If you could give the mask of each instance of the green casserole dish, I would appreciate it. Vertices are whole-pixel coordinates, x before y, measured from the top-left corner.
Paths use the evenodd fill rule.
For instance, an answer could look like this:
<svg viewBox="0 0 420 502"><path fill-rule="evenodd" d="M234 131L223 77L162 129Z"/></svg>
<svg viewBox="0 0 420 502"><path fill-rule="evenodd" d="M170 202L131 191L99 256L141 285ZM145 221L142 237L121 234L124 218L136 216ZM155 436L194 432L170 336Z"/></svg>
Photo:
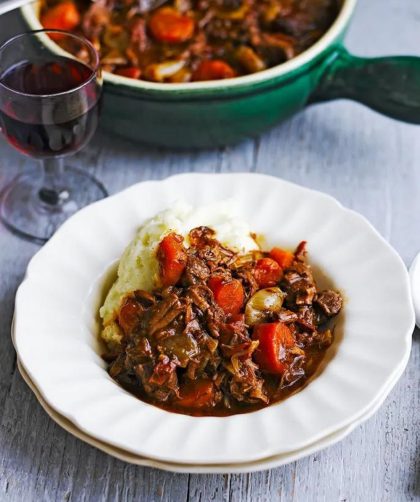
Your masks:
<svg viewBox="0 0 420 502"><path fill-rule="evenodd" d="M113 133L138 142L172 148L206 148L232 144L257 135L291 116L310 104L340 98L356 100L392 118L420 125L420 58L407 56L375 58L361 58L350 55L343 46L343 39L352 17L357 0L343 0L339 15L328 31L310 48L293 59L278 66L254 74L224 80L176 84L156 83L133 79L104 72L105 90L104 109L101 121L102 126ZM41 29L36 5L29 5L22 8L22 14L31 29Z"/></svg>

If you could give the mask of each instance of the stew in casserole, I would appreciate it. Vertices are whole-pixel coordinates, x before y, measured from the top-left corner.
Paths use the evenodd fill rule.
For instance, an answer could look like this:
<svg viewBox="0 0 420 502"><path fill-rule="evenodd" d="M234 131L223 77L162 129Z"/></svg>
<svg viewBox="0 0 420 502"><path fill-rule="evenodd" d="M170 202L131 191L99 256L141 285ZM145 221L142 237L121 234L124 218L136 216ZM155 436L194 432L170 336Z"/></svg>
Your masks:
<svg viewBox="0 0 420 502"><path fill-rule="evenodd" d="M103 68L118 75L157 82L176 83L224 79L254 73L282 63L298 55L316 42L329 28L337 16L339 9L339 0L171 0L156 10L146 14L142 13L140 0L45 0L41 12L41 22L45 28L62 29L82 34L88 38L100 52ZM64 40L57 39L58 43L64 46Z"/></svg>

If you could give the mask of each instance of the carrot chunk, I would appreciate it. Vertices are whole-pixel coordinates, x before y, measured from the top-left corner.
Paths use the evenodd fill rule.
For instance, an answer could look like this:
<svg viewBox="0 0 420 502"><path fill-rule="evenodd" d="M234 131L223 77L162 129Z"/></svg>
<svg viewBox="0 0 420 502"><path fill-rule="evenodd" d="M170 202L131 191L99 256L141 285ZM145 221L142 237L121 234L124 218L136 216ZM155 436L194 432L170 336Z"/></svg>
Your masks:
<svg viewBox="0 0 420 502"><path fill-rule="evenodd" d="M282 269L278 263L274 259L270 258L263 258L258 260L254 269L254 276L257 282L260 287L265 288L277 285L282 275Z"/></svg>
<svg viewBox="0 0 420 502"><path fill-rule="evenodd" d="M169 43L179 43L187 41L194 35L195 23L191 17L182 14L172 7L164 7L154 12L149 22L149 27L153 37L159 41Z"/></svg>
<svg viewBox="0 0 420 502"><path fill-rule="evenodd" d="M50 8L41 15L41 23L44 28L53 29L58 29L68 31L73 30L80 22L80 15L76 6L72 1L65 1Z"/></svg>
<svg viewBox="0 0 420 502"><path fill-rule="evenodd" d="M223 309L226 314L238 314L242 307L244 302L244 292L243 287L240 281L236 279L232 279L227 281L217 275L210 278L208 285L211 290L212 290L216 303Z"/></svg>
<svg viewBox="0 0 420 502"><path fill-rule="evenodd" d="M264 323L255 326L253 333L253 338L259 341L259 345L254 354L255 360L263 372L274 374L283 374L287 368L287 364L284 359L286 349L291 349L295 344L295 340L292 333L286 324L278 322L276 323Z"/></svg>
<svg viewBox="0 0 420 502"><path fill-rule="evenodd" d="M137 79L141 76L141 71L139 68L135 67L126 67L124 68L120 68L116 69L114 73L118 75L130 78Z"/></svg>
<svg viewBox="0 0 420 502"><path fill-rule="evenodd" d="M192 76L192 80L197 81L203 81L225 79L232 78L236 76L235 70L227 63L221 60L206 60L202 62L194 72Z"/></svg>
<svg viewBox="0 0 420 502"><path fill-rule="evenodd" d="M166 287L174 285L179 281L186 266L187 260L187 255L183 245L183 237L175 233L170 233L160 242L157 254L160 265L160 273L162 285Z"/></svg>
<svg viewBox="0 0 420 502"><path fill-rule="evenodd" d="M294 259L294 254L288 251L276 247L272 249L270 253L270 257L278 263L278 264L283 270L291 266L292 263Z"/></svg>
<svg viewBox="0 0 420 502"><path fill-rule="evenodd" d="M189 408L201 408L210 407L215 404L215 387L211 380L206 379L202 379L184 385L181 389L181 398L175 402L179 406Z"/></svg>

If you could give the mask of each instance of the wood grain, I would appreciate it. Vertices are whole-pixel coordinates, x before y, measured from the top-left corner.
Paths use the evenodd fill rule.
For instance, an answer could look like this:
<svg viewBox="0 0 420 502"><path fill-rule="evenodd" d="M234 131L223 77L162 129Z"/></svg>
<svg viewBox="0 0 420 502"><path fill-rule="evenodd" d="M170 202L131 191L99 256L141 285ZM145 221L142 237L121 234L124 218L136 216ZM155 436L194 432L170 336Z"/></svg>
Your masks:
<svg viewBox="0 0 420 502"><path fill-rule="evenodd" d="M377 501L392 502L420 500L420 332L416 331L413 338L413 349L407 370L378 413L339 444L284 467L250 475L178 475L126 464L102 453L67 434L48 418L16 371L14 351L10 339L10 325L15 291L22 278L28 261L37 249L35 245L20 240L0 228L0 501L85 501L109 500L134 501L292 501ZM332 194L344 204L364 214L398 251L408 265L420 247L420 128L391 121L355 103L337 102L312 107L257 140L246 142L236 147L202 152L173 153L146 148L99 133L89 147L71 161L84 167L101 179L112 193L140 180L160 179L172 174L188 171L206 172L253 171L268 173ZM347 45L354 53L372 56L383 54L420 54L420 3L416 0L360 0ZM0 187L23 169L30 169L34 163L15 152L0 138ZM4 39L23 29L15 13L0 18L0 38Z"/></svg>

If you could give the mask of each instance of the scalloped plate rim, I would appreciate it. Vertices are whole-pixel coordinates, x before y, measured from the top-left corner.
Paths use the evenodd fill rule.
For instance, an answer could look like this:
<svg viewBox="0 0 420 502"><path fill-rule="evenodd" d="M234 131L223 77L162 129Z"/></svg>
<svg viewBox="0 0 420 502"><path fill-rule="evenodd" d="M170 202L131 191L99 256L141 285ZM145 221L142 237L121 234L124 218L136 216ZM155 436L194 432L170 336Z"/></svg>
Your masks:
<svg viewBox="0 0 420 502"><path fill-rule="evenodd" d="M405 270L404 264L398 254L365 218L355 211L346 208L332 196L277 178L267 175L260 174L242 173L215 174L210 173L183 173L161 180L152 180L138 183L104 200L92 204L78 213L100 207L100 205L105 204L110 200L123 199L126 194L133 192L141 185L157 185L161 183L169 183L175 178L195 178L232 177L245 176L249 178L254 177L263 178L281 184L285 187L289 186L304 192L313 194L333 202L337 208L358 218L369 231L375 235L393 256ZM42 387L37 380L36 376L32 372L29 364L25 364L24 358L21 359L30 377L34 382L46 401L51 407L70 420L82 431L89 435L94 435L99 439L120 448L127 449L125 446L109 441L100 434L85 428L73 413L56 407L48 395L42 393ZM358 419L367 411L373 398L364 407L333 427L311 436L311 440L304 440L293 449L302 449L309 443L316 441L337 430L342 428ZM19 314L19 293L27 284L31 276L31 264L37 261L55 242L54 236L33 258L28 266L27 274L17 292L15 310ZM411 333L414 326L414 312L410 301L411 313L406 333L404 337L405 343L405 356L410 353L411 341ZM271 448L268 452L262 451L251 457L247 456L246 461L253 461L273 455L280 454ZM169 462L174 461L164 456L141 452L135 447L132 452L138 455L144 455L157 460ZM377 392L379 395L390 383L397 371L395 367ZM230 457L226 459L218 459L218 462L233 463L244 460L238 457ZM58 230L57 236L66 231L67 222ZM409 291L408 273L404 275L406 290ZM18 336L15 347L19 347ZM199 460L191 460L192 464ZM215 463L213 458L211 463Z"/></svg>
<svg viewBox="0 0 420 502"><path fill-rule="evenodd" d="M346 427L337 431L302 449L249 463L239 464L216 465L182 464L170 463L149 458L136 456L131 453L117 448L109 444L100 441L80 430L70 421L64 418L48 405L40 392L30 379L24 367L18 358L17 365L23 379L35 396L41 406L51 419L67 432L82 441L119 460L135 465L163 470L169 472L182 473L205 474L251 473L279 467L299 460L332 446L346 438L355 428L371 418L379 409L404 372L409 357L407 353L407 360L402 363L399 371L394 380L366 414Z"/></svg>

